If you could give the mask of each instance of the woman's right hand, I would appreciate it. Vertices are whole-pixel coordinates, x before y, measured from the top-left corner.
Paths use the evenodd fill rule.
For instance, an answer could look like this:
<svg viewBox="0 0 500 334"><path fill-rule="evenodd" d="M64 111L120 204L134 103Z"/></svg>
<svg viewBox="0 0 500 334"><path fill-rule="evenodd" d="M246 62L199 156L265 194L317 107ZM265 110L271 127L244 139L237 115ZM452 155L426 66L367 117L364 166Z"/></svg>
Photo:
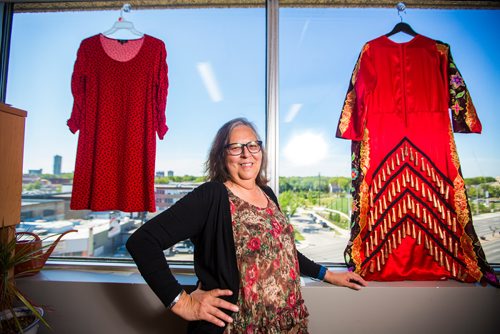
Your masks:
<svg viewBox="0 0 500 334"><path fill-rule="evenodd" d="M232 323L233 319L221 310L221 308L236 312L237 312L239 307L218 297L232 295L232 291L227 289L215 289L208 291L204 291L198 285L198 288L190 294L183 292L179 300L171 309L175 314L188 321L203 320L210 322L220 327L224 327L225 323Z"/></svg>

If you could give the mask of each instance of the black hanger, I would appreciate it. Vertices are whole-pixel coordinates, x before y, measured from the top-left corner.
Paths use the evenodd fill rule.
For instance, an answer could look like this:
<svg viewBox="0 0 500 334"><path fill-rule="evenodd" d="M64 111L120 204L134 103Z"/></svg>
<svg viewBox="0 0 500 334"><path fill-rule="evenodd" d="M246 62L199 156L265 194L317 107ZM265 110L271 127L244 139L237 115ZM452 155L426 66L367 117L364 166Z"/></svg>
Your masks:
<svg viewBox="0 0 500 334"><path fill-rule="evenodd" d="M391 31L384 36L387 36L388 37L400 32L403 32L407 34L412 36L416 36L417 34L412 28L410 25L404 22L398 22Z"/></svg>
<svg viewBox="0 0 500 334"><path fill-rule="evenodd" d="M406 4L403 2L398 2L396 6L397 11L401 21L395 25L393 29L388 33L384 36L388 37L400 32L403 32L413 37L417 35L417 34L408 23L403 22L403 18L402 13L406 14L405 9L406 11Z"/></svg>

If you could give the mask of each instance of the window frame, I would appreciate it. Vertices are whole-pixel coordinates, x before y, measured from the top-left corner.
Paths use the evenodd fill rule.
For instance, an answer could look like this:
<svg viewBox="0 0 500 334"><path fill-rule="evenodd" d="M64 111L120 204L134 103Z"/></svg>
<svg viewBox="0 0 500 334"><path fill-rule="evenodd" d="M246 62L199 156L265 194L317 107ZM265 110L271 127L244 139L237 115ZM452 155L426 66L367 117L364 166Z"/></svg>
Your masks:
<svg viewBox="0 0 500 334"><path fill-rule="evenodd" d="M300 3L296 1L276 0L266 0L266 42L266 84L265 99L266 103L265 128L266 147L268 151L268 174L270 178L270 186L277 195L279 195L279 57L279 7L298 7ZM0 102L5 102L8 73L8 66L13 16L16 11L29 11L29 4L21 2L22 3L0 3ZM100 267L121 268L127 268L134 267L130 258L124 259L102 258L91 258L53 257L48 265L68 266L74 268L84 265ZM420 6L416 5L412 7L429 8L463 8L500 9L500 4L489 1L473 1L466 4L450 7L443 1L429 1L428 5ZM356 1L349 1L347 5L344 1L330 1L322 7L353 7ZM173 261L173 266L182 270L188 269L192 270L193 261ZM392 7L393 3L382 1L378 1L360 7ZM308 7L320 7L323 2L310 0L304 6ZM116 2L108 1L105 9L116 8ZM333 267L344 266L339 263L323 263L322 264ZM71 1L76 4L88 4L91 2ZM64 1L51 1L59 5L63 6ZM500 264L493 265L496 270L500 270ZM255 6L256 1L249 1ZM240 6L233 4L234 8ZM209 7L210 1L206 1ZM165 8L169 6L161 6Z"/></svg>

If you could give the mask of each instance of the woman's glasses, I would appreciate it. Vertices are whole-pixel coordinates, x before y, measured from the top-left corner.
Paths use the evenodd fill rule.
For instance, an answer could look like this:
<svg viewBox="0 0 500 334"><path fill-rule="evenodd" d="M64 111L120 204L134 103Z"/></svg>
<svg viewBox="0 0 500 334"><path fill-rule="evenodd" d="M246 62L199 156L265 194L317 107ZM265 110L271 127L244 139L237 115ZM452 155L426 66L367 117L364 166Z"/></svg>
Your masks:
<svg viewBox="0 0 500 334"><path fill-rule="evenodd" d="M248 151L252 154L255 154L261 151L262 141L252 141L245 144L237 143L232 143L225 146L229 155L236 156L240 155L244 152L244 147L246 147Z"/></svg>

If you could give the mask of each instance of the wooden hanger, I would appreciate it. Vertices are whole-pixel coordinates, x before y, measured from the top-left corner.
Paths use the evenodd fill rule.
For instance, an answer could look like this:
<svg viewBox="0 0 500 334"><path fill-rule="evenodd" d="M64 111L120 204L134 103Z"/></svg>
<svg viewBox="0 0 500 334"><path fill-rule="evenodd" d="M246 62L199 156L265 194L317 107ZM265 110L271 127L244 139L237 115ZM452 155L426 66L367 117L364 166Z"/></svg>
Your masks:
<svg viewBox="0 0 500 334"><path fill-rule="evenodd" d="M396 6L397 10L398 10L398 14L400 17L401 22L397 23L391 31L384 36L388 37L400 32L403 32L411 36L415 36L418 35L408 23L404 22L403 23L403 18L401 14L403 12L405 12L406 6L403 2L399 2Z"/></svg>
<svg viewBox="0 0 500 334"><path fill-rule="evenodd" d="M137 39L143 37L144 35L143 33L135 29L134 24L130 21L125 20L123 17L123 12L130 12L131 8L131 4L124 4L121 9L120 13L120 17L118 19L109 30L103 32L103 35L110 38L124 40L128 40Z"/></svg>

